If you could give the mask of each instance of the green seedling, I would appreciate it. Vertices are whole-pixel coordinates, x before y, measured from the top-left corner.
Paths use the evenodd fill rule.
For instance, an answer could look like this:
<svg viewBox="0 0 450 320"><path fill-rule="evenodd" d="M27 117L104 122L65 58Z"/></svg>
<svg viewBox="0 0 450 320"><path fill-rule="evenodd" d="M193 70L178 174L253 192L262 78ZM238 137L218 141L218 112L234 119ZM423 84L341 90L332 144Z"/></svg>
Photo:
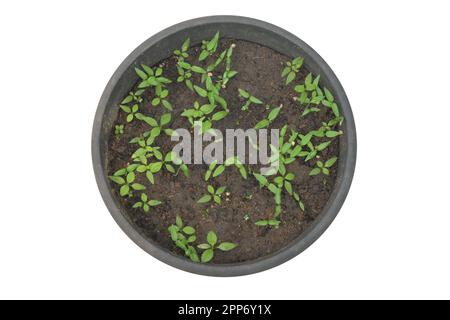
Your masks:
<svg viewBox="0 0 450 320"><path fill-rule="evenodd" d="M137 115L136 113L136 118L146 123L153 128L150 131L150 136L153 140L161 134L161 131L170 136L174 134L173 130L169 128L166 129L162 128L171 122L171 115L170 113L166 113L162 115L159 121L159 124L154 118L138 113Z"/></svg>
<svg viewBox="0 0 450 320"><path fill-rule="evenodd" d="M217 190L215 190L213 186L209 185L208 185L207 189L209 194L206 194L201 197L197 202L197 203L201 203L201 204L210 202L212 200L218 204L220 205L223 192L226 190L226 187L224 186L217 188Z"/></svg>
<svg viewBox="0 0 450 320"><path fill-rule="evenodd" d="M190 38L187 38L183 43L181 47L181 49L178 49L173 52L174 54L177 58L178 62L184 61L185 59L189 57L189 55L187 52L189 48L190 44Z"/></svg>
<svg viewBox="0 0 450 320"><path fill-rule="evenodd" d="M194 87L192 81L190 80L192 77L193 73L197 73L203 75L201 76L206 75L207 71L201 67L189 64L188 62L184 61L180 61L177 63L177 67L178 75L177 82L182 82L184 81L187 87L192 91L194 91Z"/></svg>
<svg viewBox="0 0 450 320"><path fill-rule="evenodd" d="M298 156L305 157L304 161L307 162L316 157L319 153L320 152L324 150L330 145L332 141L328 141L322 142L317 145L314 145L311 140L315 136L319 136L319 137L323 134L318 132L317 130L312 130L314 131L311 131L305 135L299 134L298 138L300 146L305 146L310 150L305 150L300 152Z"/></svg>
<svg viewBox="0 0 450 320"><path fill-rule="evenodd" d="M202 263L206 263L212 260L214 256L214 252L217 248L218 249L222 251L229 251L237 247L237 244L230 242L223 242L219 244L218 243L218 239L216 233L213 231L209 231L206 238L207 242L205 243L199 244L197 247L200 249L204 250L201 256L201 261Z"/></svg>
<svg viewBox="0 0 450 320"><path fill-rule="evenodd" d="M239 96L244 99L245 99L245 102L243 106L242 104L241 110L246 111L250 108L249 107L252 103L255 104L263 104L263 102L259 99L253 96L248 92L242 89L238 88Z"/></svg>
<svg viewBox="0 0 450 320"><path fill-rule="evenodd" d="M195 248L192 244L196 241L197 237L196 236L196 231L194 227L190 226L184 226L181 217L177 214L175 224L172 224L168 229L171 238L177 247L184 251L185 255L190 258L194 262L201 262L198 256Z"/></svg>
<svg viewBox="0 0 450 320"><path fill-rule="evenodd" d="M199 56L199 61L203 61L214 53L216 52L218 45L220 33L218 31L211 40L207 41L208 40L203 40L202 43L202 50Z"/></svg>
<svg viewBox="0 0 450 320"><path fill-rule="evenodd" d="M325 175L329 175L330 171L329 172L329 168L333 166L337 160L337 157L333 157L329 159L324 163L321 161L316 161L315 165L315 169L314 167L309 174L311 176L317 175L321 173Z"/></svg>
<svg viewBox="0 0 450 320"><path fill-rule="evenodd" d="M208 74L206 74L206 78L205 83L206 89L196 85L193 86L194 90L198 95L199 97L208 99L210 105L214 105L219 104L224 110L228 112L228 108L226 100L222 97L220 95L220 82L215 85L214 85L211 77L208 72Z"/></svg>
<svg viewBox="0 0 450 320"><path fill-rule="evenodd" d="M266 118L257 123L254 128L257 129L262 129L268 127L278 116L283 106L281 104L280 106L272 109Z"/></svg>
<svg viewBox="0 0 450 320"><path fill-rule="evenodd" d="M140 201L136 202L133 206L133 208L142 208L145 213L148 213L150 210L150 208L161 204L161 201L157 200L150 200L146 194L144 193L142 193L140 199Z"/></svg>
<svg viewBox="0 0 450 320"><path fill-rule="evenodd" d="M171 80L166 78L162 76L163 72L163 69L159 67L154 70L153 68L146 66L148 65L141 64L142 69L136 68L135 69L136 73L141 79L141 81L138 86L139 89L144 89L150 87L154 87L163 86L172 82Z"/></svg>
<svg viewBox="0 0 450 320"><path fill-rule="evenodd" d="M312 112L319 112L320 110L318 107L319 104L322 103L325 97L323 92L319 86L320 74L313 80L311 72L305 78L304 84L299 85L295 86L294 90L301 95L299 97L293 98L297 101L302 105L306 106L301 116L305 116Z"/></svg>
<svg viewBox="0 0 450 320"><path fill-rule="evenodd" d="M207 131L212 128L213 122L222 120L224 118L228 115L228 111L221 111L213 113L217 105L209 104L205 104L201 106L197 101L195 101L193 107L185 110L181 114L181 116L186 117L193 127L194 126L194 122L198 121L202 122L202 127L199 133L203 133Z"/></svg>
<svg viewBox="0 0 450 320"><path fill-rule="evenodd" d="M290 61L286 62L286 66L283 70L281 76L286 79L286 85L292 82L295 78L300 69L303 64L304 59L302 57L298 57Z"/></svg>
<svg viewBox="0 0 450 320"><path fill-rule="evenodd" d="M153 146L154 138L151 134L151 131L147 131L141 136L133 138L130 143L134 144L138 144L138 148L131 156L132 160L143 164L147 164L149 158L154 157L161 158L162 156L160 151L160 147L156 146Z"/></svg>
<svg viewBox="0 0 450 320"><path fill-rule="evenodd" d="M323 105L327 107L331 108L332 111L336 118L339 118L340 116L339 108L335 102L334 98L330 91L326 88L324 88L325 98L322 102Z"/></svg>
<svg viewBox="0 0 450 320"><path fill-rule="evenodd" d="M118 136L122 135L124 132L124 125L115 125L115 135Z"/></svg>
<svg viewBox="0 0 450 320"><path fill-rule="evenodd" d="M173 111L173 108L171 103L166 99L169 93L170 92L166 89L163 89L162 86L157 86L155 90L155 93L156 97L152 99L151 105L156 106L162 104L164 108L168 109L169 111Z"/></svg>
<svg viewBox="0 0 450 320"><path fill-rule="evenodd" d="M140 89L135 92L131 92L125 97L121 103L122 104L127 104L132 102L141 103L143 102L143 98L140 96L144 93L144 89Z"/></svg>
<svg viewBox="0 0 450 320"><path fill-rule="evenodd" d="M121 186L119 192L120 196L124 197L126 196L131 197L133 196L132 191L141 191L146 189L144 185L135 182L136 175L135 175L134 171L138 166L131 166L131 165L126 168L122 168L117 171L111 176L108 177L117 184Z"/></svg>
<svg viewBox="0 0 450 320"><path fill-rule="evenodd" d="M155 156L158 161L154 162L148 164L146 171L150 171L153 174L160 172L163 168L169 172L173 174L177 174L177 172L174 167L174 165L180 165L180 161L174 160L175 156L174 152L170 152L165 155L165 157L157 157Z"/></svg>
<svg viewBox="0 0 450 320"><path fill-rule="evenodd" d="M235 166L238 170L241 176L245 179L247 179L247 171L245 167L242 163L238 158L239 157L229 157L231 158L226 159L224 163L219 165L217 165L217 161L213 161L210 165L206 173L205 174L205 181L206 181L210 178L211 174L213 178L220 176L225 170L225 168L231 166Z"/></svg>
<svg viewBox="0 0 450 320"><path fill-rule="evenodd" d="M125 105L120 105L120 109L127 114L126 121L129 123L133 121L135 117L138 112L139 108L138 104L135 104L131 106L132 107Z"/></svg>

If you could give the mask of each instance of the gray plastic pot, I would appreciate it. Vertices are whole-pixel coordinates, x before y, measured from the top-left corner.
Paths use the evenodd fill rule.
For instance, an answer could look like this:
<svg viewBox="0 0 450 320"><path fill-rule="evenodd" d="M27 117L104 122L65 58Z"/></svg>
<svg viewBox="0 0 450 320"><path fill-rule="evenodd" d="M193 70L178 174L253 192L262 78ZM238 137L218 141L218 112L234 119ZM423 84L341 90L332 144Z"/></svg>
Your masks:
<svg viewBox="0 0 450 320"><path fill-rule="evenodd" d="M356 130L350 105L343 88L334 73L324 60L310 47L297 37L278 27L261 21L243 17L231 16L212 16L182 22L158 33L147 40L131 53L117 69L108 83L99 102L94 121L92 139L92 156L96 180L102 197L112 216L125 233L141 248L156 258L174 267L193 273L212 276L237 276L259 272L281 264L299 254L309 246L327 229L338 213L348 193L354 172L356 157ZM134 67L142 63L152 65L170 56L174 50L189 36L193 45L204 39L210 38L216 31L220 31L222 37L226 37L251 41L271 48L289 57L303 56L306 67L312 72L321 75L321 84L331 89L345 119L343 126L345 134L340 137L340 148L338 172L335 187L323 211L308 228L295 241L286 244L286 247L268 256L247 262L232 264L205 264L193 263L181 256L176 255L166 250L150 239L145 238L130 222L119 202L114 196L110 188L106 170L105 152L107 148L107 139L114 125L118 110L117 106L136 81Z"/></svg>

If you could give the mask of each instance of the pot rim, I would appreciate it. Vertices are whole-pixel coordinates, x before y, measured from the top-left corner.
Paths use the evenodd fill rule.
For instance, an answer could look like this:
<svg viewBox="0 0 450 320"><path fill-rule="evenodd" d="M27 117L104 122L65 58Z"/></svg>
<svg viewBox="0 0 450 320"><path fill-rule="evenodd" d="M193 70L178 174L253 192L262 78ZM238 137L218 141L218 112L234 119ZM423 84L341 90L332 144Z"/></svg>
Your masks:
<svg viewBox="0 0 450 320"><path fill-rule="evenodd" d="M121 64L110 79L102 95L98 105L94 120L91 145L92 149L92 159L96 181L104 202L118 225L138 246L157 259L173 267L196 274L211 276L237 276L257 273L277 266L295 257L307 248L322 235L336 217L349 191L355 169L356 159L356 130L351 107L341 84L327 63L308 45L300 39L283 29L269 23L251 18L238 16L208 16L185 21L172 26L163 30L151 37L134 50ZM153 241L140 234L123 215L120 207L114 197L110 188L107 175L104 170L101 155L101 132L105 112L111 94L114 90L118 81L126 70L135 63L136 59L144 53L157 42L181 30L198 26L207 25L212 23L239 24L249 25L262 31L274 33L302 49L309 58L321 67L321 78L326 78L344 117L345 134L340 137L340 146L338 166L338 173L333 192L322 212L300 236L282 249L271 254L251 261L227 264L202 264L193 262L166 250Z"/></svg>

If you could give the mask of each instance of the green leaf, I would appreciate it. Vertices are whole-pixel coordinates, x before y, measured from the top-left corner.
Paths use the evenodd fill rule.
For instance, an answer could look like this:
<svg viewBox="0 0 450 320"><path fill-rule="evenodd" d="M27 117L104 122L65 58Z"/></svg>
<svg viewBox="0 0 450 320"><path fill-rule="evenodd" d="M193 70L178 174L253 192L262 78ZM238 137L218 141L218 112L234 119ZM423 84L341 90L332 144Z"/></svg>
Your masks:
<svg viewBox="0 0 450 320"><path fill-rule="evenodd" d="M152 163L149 165L149 169L152 173L156 173L160 171L162 167L163 163L161 162L154 162L156 163Z"/></svg>
<svg viewBox="0 0 450 320"><path fill-rule="evenodd" d="M121 178L123 177L113 176L108 177L114 182L120 185L123 185L125 183L125 179Z"/></svg>
<svg viewBox="0 0 450 320"><path fill-rule="evenodd" d="M188 235L193 235L195 233L195 229L194 228L190 226L187 226L183 228L183 232Z"/></svg>
<svg viewBox="0 0 450 320"><path fill-rule="evenodd" d="M290 71L290 67L285 67L282 72L281 75L283 78L287 76L287 75Z"/></svg>
<svg viewBox="0 0 450 320"><path fill-rule="evenodd" d="M276 117L277 117L282 107L281 106L276 108L272 109L267 118L271 123Z"/></svg>
<svg viewBox="0 0 450 320"><path fill-rule="evenodd" d="M146 171L146 176L150 183L153 184L154 184L154 178L153 174L149 171Z"/></svg>
<svg viewBox="0 0 450 320"><path fill-rule="evenodd" d="M302 151L302 147L299 145L297 145L297 147L296 145L290 154L290 156L294 158L295 157Z"/></svg>
<svg viewBox="0 0 450 320"><path fill-rule="evenodd" d="M320 144L316 147L316 150L321 151L322 151L326 148L328 147L331 142L332 141L326 141L328 142L324 142Z"/></svg>
<svg viewBox="0 0 450 320"><path fill-rule="evenodd" d="M226 190L226 186L221 186L223 187L219 187L216 191L216 194L220 195Z"/></svg>
<svg viewBox="0 0 450 320"><path fill-rule="evenodd" d="M287 75L286 81L286 85L292 82L295 78L295 73L296 72L292 71Z"/></svg>
<svg viewBox="0 0 450 320"><path fill-rule="evenodd" d="M210 249L211 247L209 244L205 243L201 244L200 244L197 246L198 248L203 250Z"/></svg>
<svg viewBox="0 0 450 320"><path fill-rule="evenodd" d="M262 120L256 124L254 128L257 129L261 129L267 127L270 123L271 122L267 119L264 119Z"/></svg>
<svg viewBox="0 0 450 320"><path fill-rule="evenodd" d="M334 164L337 160L337 157L333 157L329 159L325 162L325 167L328 168L334 165Z"/></svg>
<svg viewBox="0 0 450 320"><path fill-rule="evenodd" d="M194 85L194 89L197 93L198 95L202 97L206 97L207 95L207 91L204 89L196 85Z"/></svg>
<svg viewBox="0 0 450 320"><path fill-rule="evenodd" d="M268 221L266 220L260 220L256 222L255 221L255 225L260 226L266 226L268 225Z"/></svg>
<svg viewBox="0 0 450 320"><path fill-rule="evenodd" d="M229 251L237 247L237 244L236 244L229 242L222 242L217 248L223 251Z"/></svg>
<svg viewBox="0 0 450 320"><path fill-rule="evenodd" d="M257 179L260 184L264 186L268 184L267 178L260 174L254 173L253 174L256 179Z"/></svg>
<svg viewBox="0 0 450 320"><path fill-rule="evenodd" d="M143 185L138 183L134 183L131 186L134 190L139 191L144 190L147 188Z"/></svg>
<svg viewBox="0 0 450 320"><path fill-rule="evenodd" d="M285 177L286 180L291 181L293 180L295 176L294 175L293 173L288 173Z"/></svg>
<svg viewBox="0 0 450 320"><path fill-rule="evenodd" d="M224 111L221 111L216 113L212 116L212 120L214 121L218 121L224 118L228 115L228 112Z"/></svg>
<svg viewBox="0 0 450 320"><path fill-rule="evenodd" d="M292 189L292 185L289 181L285 181L284 184L286 190L291 196L293 191Z"/></svg>
<svg viewBox="0 0 450 320"><path fill-rule="evenodd" d="M342 132L340 131L327 131L325 135L327 136L325 137L332 138L333 138L342 134Z"/></svg>
<svg viewBox="0 0 450 320"><path fill-rule="evenodd" d="M179 228L177 229L181 229L183 225L183 223L181 218L178 214L176 217L176 226Z"/></svg>
<svg viewBox="0 0 450 320"><path fill-rule="evenodd" d="M314 170L313 168L309 174L311 176L318 175L321 171L321 169L319 168L314 168Z"/></svg>
<svg viewBox="0 0 450 320"><path fill-rule="evenodd" d="M209 195L205 195L200 198L197 202L198 203L205 203L209 202L212 198L212 196L208 194Z"/></svg>
<svg viewBox="0 0 450 320"><path fill-rule="evenodd" d="M131 173L128 173L126 177L126 181L127 183L131 183L135 180L135 176L134 172L129 172Z"/></svg>
<svg viewBox="0 0 450 320"><path fill-rule="evenodd" d="M330 91L325 87L324 90L325 95L326 99L330 102L334 102L334 98Z"/></svg>
<svg viewBox="0 0 450 320"><path fill-rule="evenodd" d="M209 52L205 50L204 50L200 53L199 57L199 61L203 61L204 60L209 56Z"/></svg>
<svg viewBox="0 0 450 320"><path fill-rule="evenodd" d="M148 204L151 206L156 206L161 204L162 202L158 200L150 200Z"/></svg>
<svg viewBox="0 0 450 320"><path fill-rule="evenodd" d="M181 49L184 52L188 50L189 48L190 42L190 38L187 38L183 43Z"/></svg>
<svg viewBox="0 0 450 320"><path fill-rule="evenodd" d="M263 102L259 99L253 96L252 95L249 99L252 103L257 104L263 104Z"/></svg>
<svg viewBox="0 0 450 320"><path fill-rule="evenodd" d="M158 125L157 121L153 118L151 117L145 116L141 119L149 125L153 127L159 126Z"/></svg>
<svg viewBox="0 0 450 320"><path fill-rule="evenodd" d="M204 251L201 256L201 261L202 263L206 263L212 260L214 256L214 251L212 249L208 249Z"/></svg>
<svg viewBox="0 0 450 320"><path fill-rule="evenodd" d="M191 69L194 72L201 74L205 74L206 72L206 70L198 66L192 66Z"/></svg>
<svg viewBox="0 0 450 320"><path fill-rule="evenodd" d="M242 89L238 88L238 89L240 96L242 96L244 98L248 99L250 96L250 94L246 91Z"/></svg>
<svg viewBox="0 0 450 320"><path fill-rule="evenodd" d="M173 110L172 104L168 101L164 99L163 101L162 99L162 103L165 108L171 111Z"/></svg>
<svg viewBox="0 0 450 320"><path fill-rule="evenodd" d="M271 183L268 185L268 189L273 193L274 193L274 194L278 192L278 187L275 185Z"/></svg>
<svg viewBox="0 0 450 320"><path fill-rule="evenodd" d="M217 236L214 231L209 231L207 235L207 242L213 247L217 242Z"/></svg>
<svg viewBox="0 0 450 320"><path fill-rule="evenodd" d="M216 203L220 205L221 203L221 198L219 196L215 195L214 194L213 198Z"/></svg>
<svg viewBox="0 0 450 320"><path fill-rule="evenodd" d="M135 71L138 76L143 80L147 80L148 76L146 73L138 68L135 67Z"/></svg>
<svg viewBox="0 0 450 320"><path fill-rule="evenodd" d="M225 166L223 165L219 165L221 166L218 166L215 170L213 174L213 177L216 177L220 175L225 170Z"/></svg>
<svg viewBox="0 0 450 320"><path fill-rule="evenodd" d="M128 123L132 121L134 118L133 114L128 114L126 120Z"/></svg>
<svg viewBox="0 0 450 320"><path fill-rule="evenodd" d="M125 196L125 195L129 194L129 185L123 185L122 187L121 185L120 191L121 192L119 192L121 196Z"/></svg>
<svg viewBox="0 0 450 320"><path fill-rule="evenodd" d="M170 113L166 113L162 115L160 121L161 126L163 126L167 124L171 121L171 115Z"/></svg>
<svg viewBox="0 0 450 320"><path fill-rule="evenodd" d="M214 190L213 186L209 185L207 187L208 192L212 194L214 194Z"/></svg>

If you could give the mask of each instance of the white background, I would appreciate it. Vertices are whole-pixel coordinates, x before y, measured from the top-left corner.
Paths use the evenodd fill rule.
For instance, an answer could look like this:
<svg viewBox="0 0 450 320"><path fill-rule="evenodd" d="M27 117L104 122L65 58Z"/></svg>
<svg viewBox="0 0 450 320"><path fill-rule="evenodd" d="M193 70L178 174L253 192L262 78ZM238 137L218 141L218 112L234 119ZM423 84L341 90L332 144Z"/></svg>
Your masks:
<svg viewBox="0 0 450 320"><path fill-rule="evenodd" d="M265 1L150 1L2 1L0 5L0 81L1 99L0 132L1 146L0 169L0 298L143 298L147 299L192 298L294 299L309 298L450 298L449 122L450 118L449 76L450 72L450 7L447 1ZM132 50L153 34L180 21L213 14L233 14L249 16L273 23L297 35L313 47L332 67L346 90L354 112L358 135L358 158L355 176L348 198L336 220L323 236L309 249L284 265L256 275L234 278L212 278L189 274L170 267L146 254L127 238L110 216L98 192L91 165L90 144L91 127L98 100L113 71Z"/></svg>

